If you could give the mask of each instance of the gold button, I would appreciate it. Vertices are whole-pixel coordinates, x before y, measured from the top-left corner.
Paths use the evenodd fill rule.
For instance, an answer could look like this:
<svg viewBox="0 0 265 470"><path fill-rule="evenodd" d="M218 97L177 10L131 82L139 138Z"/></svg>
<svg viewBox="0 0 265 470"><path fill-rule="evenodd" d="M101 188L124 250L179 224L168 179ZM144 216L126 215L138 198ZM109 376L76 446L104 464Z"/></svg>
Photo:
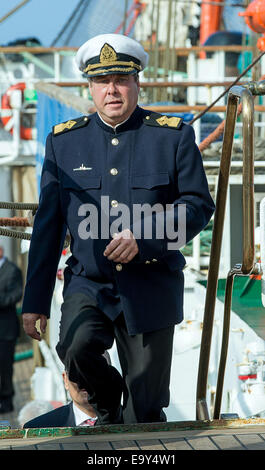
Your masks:
<svg viewBox="0 0 265 470"><path fill-rule="evenodd" d="M151 263L148 259L147 261L146 259L145 264L150 264Z"/></svg>
<svg viewBox="0 0 265 470"><path fill-rule="evenodd" d="M157 259L152 259L152 262L157 262Z"/></svg>
<svg viewBox="0 0 265 470"><path fill-rule="evenodd" d="M113 207L117 207L118 205L118 201L114 200L111 201L111 206Z"/></svg>
<svg viewBox="0 0 265 470"><path fill-rule="evenodd" d="M87 121L88 119L88 117L84 117L84 121Z"/></svg>
<svg viewBox="0 0 265 470"><path fill-rule="evenodd" d="M116 168L112 168L110 171L111 175L117 175L118 174L118 170Z"/></svg>
<svg viewBox="0 0 265 470"><path fill-rule="evenodd" d="M112 145L117 146L119 144L119 140L117 138L113 138L111 141Z"/></svg>
<svg viewBox="0 0 265 470"><path fill-rule="evenodd" d="M121 265L120 263L116 265L116 269L117 271L121 271L123 269L122 264Z"/></svg>
<svg viewBox="0 0 265 470"><path fill-rule="evenodd" d="M146 116L146 120L149 120L150 118L150 116Z"/></svg>

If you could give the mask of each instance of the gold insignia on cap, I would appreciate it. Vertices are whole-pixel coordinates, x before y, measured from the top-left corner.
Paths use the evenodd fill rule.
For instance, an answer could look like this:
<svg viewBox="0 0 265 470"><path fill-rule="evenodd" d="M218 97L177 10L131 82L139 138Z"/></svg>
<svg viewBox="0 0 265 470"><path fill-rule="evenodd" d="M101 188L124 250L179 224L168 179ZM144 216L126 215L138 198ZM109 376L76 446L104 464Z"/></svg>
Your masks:
<svg viewBox="0 0 265 470"><path fill-rule="evenodd" d="M163 115L163 116L157 119L156 120L157 123L162 126L166 125L170 127L178 127L179 124L182 119L177 117L170 117Z"/></svg>
<svg viewBox="0 0 265 470"><path fill-rule="evenodd" d="M56 134L62 132L66 129L71 129L76 123L76 121L70 120L65 123L61 123L55 126L54 127L54 134Z"/></svg>
<svg viewBox="0 0 265 470"><path fill-rule="evenodd" d="M113 65L117 60L117 55L113 47L112 48L109 44L105 43L101 50L100 57L100 63L103 65Z"/></svg>
<svg viewBox="0 0 265 470"><path fill-rule="evenodd" d="M137 64L133 60L127 61L123 61L119 60L118 56L114 48L107 43L105 43L101 49L99 59L99 63L94 63L88 64L86 68L82 71L85 73L89 73L91 75L98 75L99 73L97 69L102 69L102 67L113 67L110 69L107 71L130 73L134 69L141 71L142 69L141 65Z"/></svg>

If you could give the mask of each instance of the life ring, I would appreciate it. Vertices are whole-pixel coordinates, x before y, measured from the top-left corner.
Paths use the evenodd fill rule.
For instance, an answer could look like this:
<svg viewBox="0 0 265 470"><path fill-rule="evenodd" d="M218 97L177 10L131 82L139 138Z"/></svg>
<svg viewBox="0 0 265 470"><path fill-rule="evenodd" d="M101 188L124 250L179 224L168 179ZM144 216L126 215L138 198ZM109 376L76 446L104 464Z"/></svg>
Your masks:
<svg viewBox="0 0 265 470"><path fill-rule="evenodd" d="M1 106L2 110L11 110L12 108L10 104L10 97L11 93L15 90L19 90L22 92L24 91L26 87L25 83L21 82L13 85L9 87L5 94L4 93L1 99ZM20 126L20 138L24 140L32 140L33 138L33 130L31 127L27 127L23 126L23 121ZM7 115L9 116L1 116L1 120L3 124L6 131L10 132L10 134L13 134L13 119L12 115Z"/></svg>

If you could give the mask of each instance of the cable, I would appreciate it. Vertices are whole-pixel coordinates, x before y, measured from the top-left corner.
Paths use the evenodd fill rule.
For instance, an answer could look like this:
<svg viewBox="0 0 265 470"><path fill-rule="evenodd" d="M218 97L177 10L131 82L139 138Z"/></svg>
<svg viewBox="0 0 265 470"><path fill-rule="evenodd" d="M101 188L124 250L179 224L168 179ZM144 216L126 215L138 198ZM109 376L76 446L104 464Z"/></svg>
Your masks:
<svg viewBox="0 0 265 470"><path fill-rule="evenodd" d="M72 21L74 19L78 12L80 8L81 7L84 0L80 0L80 1L67 21L59 33L53 41L51 45L51 47L55 47L54 46L58 41L64 33L67 28Z"/></svg>
<svg viewBox="0 0 265 470"><path fill-rule="evenodd" d="M263 51L244 71L240 74L232 84L228 86L222 94L212 103L208 106L200 113L193 118L189 123L191 125L198 119L200 118L214 106L230 89L248 72L261 58L265 53L265 51Z"/></svg>
<svg viewBox="0 0 265 470"><path fill-rule="evenodd" d="M31 0L25 0L23 1L11 10L5 15L1 18L0 19L0 23L2 23L4 21L10 16L23 6Z"/></svg>

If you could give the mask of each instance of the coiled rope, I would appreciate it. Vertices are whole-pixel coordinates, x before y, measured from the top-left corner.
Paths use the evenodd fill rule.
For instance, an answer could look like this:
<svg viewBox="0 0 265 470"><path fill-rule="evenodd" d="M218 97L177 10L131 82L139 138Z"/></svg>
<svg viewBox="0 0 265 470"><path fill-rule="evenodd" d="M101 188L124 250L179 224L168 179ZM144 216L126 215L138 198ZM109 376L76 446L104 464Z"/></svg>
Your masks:
<svg viewBox="0 0 265 470"><path fill-rule="evenodd" d="M24 203L6 202L1 202L0 200L0 209L10 209L25 210L29 210L36 211L38 208L38 204L36 203Z"/></svg>
<svg viewBox="0 0 265 470"><path fill-rule="evenodd" d="M22 227L32 227L34 222L34 217L36 212L38 208L38 204L34 203L22 203L4 202L0 201L0 209L8 209L25 210L29 210L27 217L24 217L0 218L0 235L14 238L22 240L31 240L31 233L8 229L2 228L3 226ZM64 242L64 249L70 245L71 239L70 235L67 232Z"/></svg>
<svg viewBox="0 0 265 470"><path fill-rule="evenodd" d="M31 234L25 232L14 230L2 228L3 226L22 227L29 227L33 225L34 216L39 205L35 203L24 203L6 202L0 201L0 209L17 210L29 210L28 217L14 217L10 218L6 217L0 218L0 235L14 238L19 239L31 240Z"/></svg>

